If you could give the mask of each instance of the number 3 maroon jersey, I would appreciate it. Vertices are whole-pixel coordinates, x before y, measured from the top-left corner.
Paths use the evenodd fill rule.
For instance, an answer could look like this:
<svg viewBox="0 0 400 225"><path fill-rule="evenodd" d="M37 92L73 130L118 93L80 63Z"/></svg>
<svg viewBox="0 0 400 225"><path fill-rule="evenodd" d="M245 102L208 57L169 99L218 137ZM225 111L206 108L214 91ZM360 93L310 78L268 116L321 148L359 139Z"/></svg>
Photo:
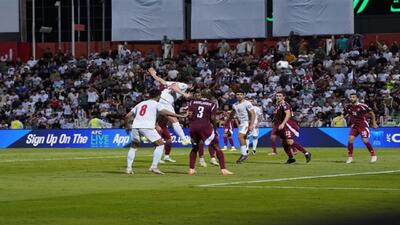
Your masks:
<svg viewBox="0 0 400 225"><path fill-rule="evenodd" d="M191 100L189 104L189 111L193 113L189 119L189 123L190 127L206 127L210 126L212 116L216 114L217 108L216 104L210 100L206 99L199 99L195 100Z"/></svg>

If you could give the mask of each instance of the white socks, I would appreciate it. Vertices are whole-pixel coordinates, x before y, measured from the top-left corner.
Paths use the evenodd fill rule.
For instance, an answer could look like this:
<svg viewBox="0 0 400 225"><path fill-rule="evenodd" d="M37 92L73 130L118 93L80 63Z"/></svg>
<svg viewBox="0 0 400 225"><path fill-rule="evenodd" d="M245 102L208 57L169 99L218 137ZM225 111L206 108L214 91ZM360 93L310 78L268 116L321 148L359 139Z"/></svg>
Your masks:
<svg viewBox="0 0 400 225"><path fill-rule="evenodd" d="M258 138L253 137L252 146L253 150L256 150L258 142Z"/></svg>
<svg viewBox="0 0 400 225"><path fill-rule="evenodd" d="M246 145L242 145L241 147L240 145L240 150L242 155L248 155L247 149Z"/></svg>
<svg viewBox="0 0 400 225"><path fill-rule="evenodd" d="M182 128L180 124L178 123L180 122L176 122L172 124L172 126L177 135L181 138L182 141L186 139L186 137Z"/></svg>
<svg viewBox="0 0 400 225"><path fill-rule="evenodd" d="M164 145L161 145L156 147L153 153L153 161L151 167L152 168L154 169L158 167L158 164L161 159L164 149Z"/></svg>
<svg viewBox="0 0 400 225"><path fill-rule="evenodd" d="M132 165L135 158L135 156L137 149L131 147L128 152L127 159L127 168L132 168Z"/></svg>
<svg viewBox="0 0 400 225"><path fill-rule="evenodd" d="M249 149L250 143L250 138L247 138L246 141L246 148Z"/></svg>

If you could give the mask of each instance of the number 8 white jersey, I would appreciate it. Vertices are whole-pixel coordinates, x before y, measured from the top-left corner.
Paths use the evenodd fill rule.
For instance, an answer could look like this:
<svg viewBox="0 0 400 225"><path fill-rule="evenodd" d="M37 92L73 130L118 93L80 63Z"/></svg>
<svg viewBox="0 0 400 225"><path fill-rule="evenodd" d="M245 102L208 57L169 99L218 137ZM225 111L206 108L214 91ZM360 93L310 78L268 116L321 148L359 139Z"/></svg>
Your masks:
<svg viewBox="0 0 400 225"><path fill-rule="evenodd" d="M241 103L237 102L234 104L233 104L232 108L235 110L236 116L241 124L244 123L248 123L249 121L249 115L248 111L252 109L253 107L253 106L249 101L245 100L242 102Z"/></svg>
<svg viewBox="0 0 400 225"><path fill-rule="evenodd" d="M155 128L157 116L159 111L163 110L164 108L160 103L154 100L149 100L138 103L131 111L131 112L135 114L135 117L132 124L132 128Z"/></svg>

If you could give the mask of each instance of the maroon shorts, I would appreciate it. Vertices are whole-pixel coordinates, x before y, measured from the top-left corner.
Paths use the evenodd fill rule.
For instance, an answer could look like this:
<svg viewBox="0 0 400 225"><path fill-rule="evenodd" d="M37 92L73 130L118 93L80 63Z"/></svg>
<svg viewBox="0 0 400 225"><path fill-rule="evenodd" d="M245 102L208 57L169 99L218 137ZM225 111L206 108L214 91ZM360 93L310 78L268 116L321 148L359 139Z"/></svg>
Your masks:
<svg viewBox="0 0 400 225"><path fill-rule="evenodd" d="M209 126L201 126L203 127L197 126L192 126L189 128L190 132L191 140L192 138L192 143L196 143L197 144L200 142L204 142L204 144L208 145L211 143L218 143L218 135L214 130L212 126L211 125Z"/></svg>
<svg viewBox="0 0 400 225"><path fill-rule="evenodd" d="M225 122L224 127L224 134L230 137L231 135L232 137L233 131L233 123L231 122Z"/></svg>
<svg viewBox="0 0 400 225"><path fill-rule="evenodd" d="M349 135L350 136L358 137L356 136L361 135L362 138L369 138L370 136L370 132L369 127L365 126L351 126L350 132Z"/></svg>
<svg viewBox="0 0 400 225"><path fill-rule="evenodd" d="M160 136L165 140L171 140L171 136L168 128L166 127L162 127L162 129L160 133L159 131Z"/></svg>
<svg viewBox="0 0 400 225"><path fill-rule="evenodd" d="M169 122L167 118L168 117L162 116L161 115L157 121L157 124L162 128L167 128L167 126Z"/></svg>
<svg viewBox="0 0 400 225"><path fill-rule="evenodd" d="M280 137L282 139L294 139L295 137L299 137L299 132L300 128L297 123L297 122L289 120L286 124L284 128L281 130L278 129L279 125L273 127L271 134L271 135L275 135Z"/></svg>

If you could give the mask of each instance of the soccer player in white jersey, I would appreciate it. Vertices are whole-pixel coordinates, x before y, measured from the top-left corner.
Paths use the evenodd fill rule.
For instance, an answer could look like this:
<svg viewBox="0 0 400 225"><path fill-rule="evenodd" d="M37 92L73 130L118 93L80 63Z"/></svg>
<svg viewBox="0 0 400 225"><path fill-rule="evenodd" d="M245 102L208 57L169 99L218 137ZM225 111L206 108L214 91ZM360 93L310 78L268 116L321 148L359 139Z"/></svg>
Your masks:
<svg viewBox="0 0 400 225"><path fill-rule="evenodd" d="M262 109L255 99L250 102L253 104L253 108L255 112L255 117L254 128L252 132L248 135L246 140L247 148L248 150L249 148L250 142L250 138L252 138L252 151L253 155L255 155L258 142L259 129L259 125L260 123L263 119L263 113Z"/></svg>
<svg viewBox="0 0 400 225"><path fill-rule="evenodd" d="M158 169L158 164L160 160L164 150L164 142L163 140L155 128L156 128L156 123L157 115L171 116L176 117L185 117L188 115L179 115L169 111L170 110L165 109L163 105L159 103L161 92L160 90L150 90L150 99L139 103L125 116L125 128L128 134L131 130L132 143L127 156L127 165L126 174L133 174L132 167L136 152L139 146L140 139L140 135L144 136L151 142L155 145L155 149L153 155L153 161L149 171L160 175L165 174ZM129 121L132 116L134 118L131 128L129 125Z"/></svg>
<svg viewBox="0 0 400 225"><path fill-rule="evenodd" d="M253 131L255 124L255 111L252 104L248 101L244 99L245 96L243 92L237 92L236 97L238 101L231 107L235 110L233 110L229 118L233 118L234 114L239 122L238 127L239 133L238 137L239 137L241 155L240 158L235 162L237 163L241 163L248 159L248 150L246 144L246 138L248 133Z"/></svg>
<svg viewBox="0 0 400 225"><path fill-rule="evenodd" d="M185 98L191 98L192 96L186 92L192 88L192 84L187 84L179 82L170 82L163 79L157 76L156 70L154 68L150 68L148 71L153 78L159 82L164 86L164 90L162 90L160 102L165 108L172 112L175 112L174 105L175 101L183 96ZM177 118L172 116L167 116L168 121L171 123L173 128L176 133L182 140L182 145L187 145L191 143L190 138L186 137L180 124Z"/></svg>

